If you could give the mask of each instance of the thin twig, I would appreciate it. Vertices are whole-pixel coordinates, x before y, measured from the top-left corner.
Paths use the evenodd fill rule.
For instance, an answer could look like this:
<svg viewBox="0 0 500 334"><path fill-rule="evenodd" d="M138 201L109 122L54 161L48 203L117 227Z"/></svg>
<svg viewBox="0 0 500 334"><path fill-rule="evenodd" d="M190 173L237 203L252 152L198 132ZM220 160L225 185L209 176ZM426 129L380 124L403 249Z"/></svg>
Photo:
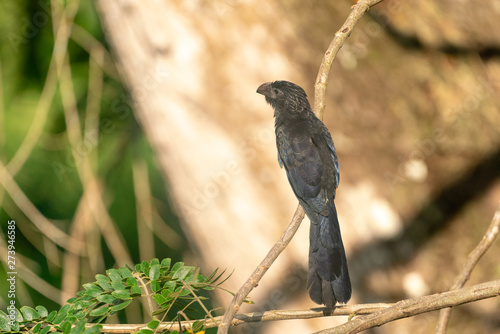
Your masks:
<svg viewBox="0 0 500 334"><path fill-rule="evenodd" d="M339 326L314 333L315 334L336 334L357 333L367 329L379 326L395 320L413 316L420 314L475 301L500 296L500 280L496 280L474 285L472 287L425 296L400 301L396 303L391 307L379 311L370 315L358 317L349 322L343 324Z"/></svg>
<svg viewBox="0 0 500 334"><path fill-rule="evenodd" d="M298 229L305 215L301 206L299 205L296 210L291 222L283 234L264 259L235 295L230 305L226 311L222 319L222 322L219 327L218 334L223 334L227 333L228 328L239 309L240 306L248 295L257 285L260 280L270 267L275 260L288 244Z"/></svg>
<svg viewBox="0 0 500 334"><path fill-rule="evenodd" d="M450 290L454 290L462 288L469 278L472 271L480 259L493 243L499 233L500 227L500 204L485 234L482 239L472 252L470 253L467 261L464 265L461 272L456 278L454 283ZM436 330L436 334L445 334L451 313L451 308L441 309L439 316L438 323Z"/></svg>
<svg viewBox="0 0 500 334"><path fill-rule="evenodd" d="M352 7L352 10L342 27L337 31L324 56L321 64L315 84L314 110L320 119L322 119L325 107L326 91L328 80L328 78L333 61L346 40L349 36L357 23L364 14L367 11L373 6L384 0L360 0L357 4Z"/></svg>
<svg viewBox="0 0 500 334"><path fill-rule="evenodd" d="M214 318L210 311L208 310L201 300L195 293L188 284L186 284L183 280L182 282L183 286L190 291L190 292L195 299L203 309L208 317L216 324L217 323Z"/></svg>
<svg viewBox="0 0 500 334"><path fill-rule="evenodd" d="M142 291L142 296L146 298L142 299L146 301L143 303L147 305L147 314L150 315L157 309L156 304L153 300L152 295L153 294L150 287L145 281L141 275L142 274L134 273L133 275L136 280L137 280ZM146 316L145 319L147 319Z"/></svg>
<svg viewBox="0 0 500 334"><path fill-rule="evenodd" d="M360 0L353 8L347 19L341 28L336 34L324 56L319 71L315 86L314 110L317 116L322 120L325 107L326 87L332 62L346 39L350 34L359 20L370 7L382 1L383 0ZM290 224L282 236L265 258L235 295L231 303L225 313L217 333L220 334L226 334L230 325L232 320L238 311L241 304L257 284L275 260L288 244L300 225L304 217L303 210L299 204Z"/></svg>

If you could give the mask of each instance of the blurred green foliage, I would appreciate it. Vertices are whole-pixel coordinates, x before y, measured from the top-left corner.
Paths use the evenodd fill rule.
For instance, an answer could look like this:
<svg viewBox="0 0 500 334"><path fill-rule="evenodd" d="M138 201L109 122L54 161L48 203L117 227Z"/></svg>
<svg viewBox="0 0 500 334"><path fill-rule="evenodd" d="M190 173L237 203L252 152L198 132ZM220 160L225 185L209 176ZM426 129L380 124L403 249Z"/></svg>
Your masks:
<svg viewBox="0 0 500 334"><path fill-rule="evenodd" d="M156 258L149 262L145 261L135 265L134 269L127 266L116 269L110 269L106 271L107 275L97 274L95 282L83 284L84 288L77 293L77 297L70 298L67 303L58 311L54 310L50 312L43 306L30 307L24 306L20 308L10 307L5 312L0 309L0 333L7 333L13 331L30 331L43 334L50 331L58 333L99 333L102 329L102 325L108 317L127 308L134 300L149 299L145 312L151 315L140 333L153 334L153 330L169 330L183 320L202 319L193 323L189 332L204 332L206 321L212 320L209 325L213 327L215 323L210 310L206 309L207 298L202 295L204 290L224 289L219 286L231 275L225 275L225 271L218 274L218 269L214 270L209 276L200 275L200 268L185 266L183 262L178 262L172 265L170 257L160 261ZM164 328L158 328L161 322ZM90 327L85 329L86 323Z"/></svg>
<svg viewBox="0 0 500 334"><path fill-rule="evenodd" d="M176 217L168 203L168 192L161 174L155 164L154 155L133 114L133 104L118 77L109 51L105 54L104 66L97 65L86 46L98 46L103 50L109 50L93 3L86 1L36 0L0 1L0 27L4 33L0 37L0 151L1 171L12 160L28 135L33 123L37 121L36 114L48 75L54 48L55 32L53 18L62 18L64 5L73 4L78 6L67 47L71 77L80 126L79 132L84 134L92 112L98 115L98 125L87 139L81 138L77 147L69 140L66 115L59 83L51 102L43 130L19 171L9 171L22 192L40 213L59 229L70 235L75 228L75 214L84 201L82 197L86 184L81 172L86 160L92 168L92 172L102 189L102 200L109 216L117 224L117 239L122 240L133 262L137 263L147 259L141 258L137 229L147 230L137 217L137 204L133 178L133 164L139 162L146 166L153 212L152 217L162 228L147 232L153 235L155 257L169 257L176 261L180 260L186 243ZM39 231L9 191L0 182L0 205L1 239L5 240L7 221L15 219L17 228L15 244L17 273L16 288L16 302L20 305L45 305L49 311L58 308L57 297L44 290L45 283L57 290L62 289L63 261L68 251L50 241L50 237ZM83 241L98 246L95 250L102 259L96 261L86 249L81 256L76 270L80 286L96 274L92 269L106 269L116 266L116 260L101 233L95 233L100 217L90 217L92 226ZM1 243L2 265L0 269L0 282L5 282L7 274L5 241ZM91 90L97 85L89 80L92 66L97 69L98 92ZM8 302L7 291L0 291L0 309L5 309ZM87 108L92 95L99 93L98 108ZM28 279L21 266L29 268L37 277ZM157 236L166 230L172 235L167 239ZM167 245L165 240L175 241ZM104 267L94 265L101 262ZM98 240L88 240L94 236ZM17 190L16 195L23 195Z"/></svg>

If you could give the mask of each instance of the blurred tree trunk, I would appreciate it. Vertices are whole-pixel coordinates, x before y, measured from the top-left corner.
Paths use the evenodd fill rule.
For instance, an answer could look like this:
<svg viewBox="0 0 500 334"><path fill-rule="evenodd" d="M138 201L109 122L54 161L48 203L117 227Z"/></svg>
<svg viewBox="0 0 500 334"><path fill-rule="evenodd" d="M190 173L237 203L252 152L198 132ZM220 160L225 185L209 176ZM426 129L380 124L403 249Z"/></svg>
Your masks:
<svg viewBox="0 0 500 334"><path fill-rule="evenodd" d="M313 3L294 1L284 3L247 1L134 1L96 0L102 21L134 103L134 110L156 153L159 164L169 182L172 198L199 263L208 271L216 267L236 269L228 287L235 291L265 255L290 220L296 203L283 171L278 168L274 139L272 110L255 91L260 83L281 79L293 81L303 86L312 98L312 88L321 57L336 29L341 25L349 10L349 2ZM498 50L498 35L487 25L499 22L493 14L469 10L456 4L448 4L454 11L447 16L430 1L405 1L383 1L355 30L335 62L328 88L328 100L325 118L339 152L342 180L337 196L339 211L348 257L354 247L360 248L378 236L391 237L403 228L404 217L411 216L432 193L464 172L471 163L479 160L500 145L498 125L500 66L497 58L491 58L491 50ZM308 222L304 222L296 237L251 296L260 310L312 306L305 291L304 278L308 245ZM396 288L403 292L401 275L380 279L380 274L374 278L375 293ZM297 321L289 332L310 332L312 322ZM352 268L355 283L369 277L356 274L364 264L361 258ZM383 262L392 255L373 252L371 261ZM427 282L439 281L441 273L425 272ZM467 17L469 31L458 15L476 13ZM456 53L442 53L447 46L455 46ZM290 323L279 323L280 332L285 332ZM223 295L223 304L227 305L231 296ZM486 58L480 52L490 50ZM476 8L479 3L467 5Z"/></svg>

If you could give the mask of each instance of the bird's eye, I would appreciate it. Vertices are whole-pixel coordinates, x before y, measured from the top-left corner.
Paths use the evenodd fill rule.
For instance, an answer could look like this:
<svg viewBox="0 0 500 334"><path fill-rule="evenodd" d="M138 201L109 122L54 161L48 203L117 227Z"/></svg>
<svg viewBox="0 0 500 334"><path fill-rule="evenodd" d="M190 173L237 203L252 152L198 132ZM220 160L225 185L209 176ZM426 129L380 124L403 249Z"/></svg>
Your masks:
<svg viewBox="0 0 500 334"><path fill-rule="evenodd" d="M273 88L272 92L273 90L273 95L278 96L280 92L277 88Z"/></svg>

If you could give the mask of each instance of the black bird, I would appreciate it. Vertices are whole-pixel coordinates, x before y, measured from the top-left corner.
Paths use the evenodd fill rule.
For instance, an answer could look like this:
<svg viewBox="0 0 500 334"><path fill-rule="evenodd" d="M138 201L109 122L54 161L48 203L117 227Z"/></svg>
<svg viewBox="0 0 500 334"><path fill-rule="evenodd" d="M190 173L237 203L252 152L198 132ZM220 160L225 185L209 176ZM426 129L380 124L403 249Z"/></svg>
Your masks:
<svg viewBox="0 0 500 334"><path fill-rule="evenodd" d="M334 307L337 301L345 304L351 297L351 287L343 244L334 200L339 181L339 166L335 148L331 135L323 122L316 117L311 108L304 90L297 85L286 81L277 81L263 84L256 91L264 96L266 100L274 109L276 139L278 152L278 160L280 167L285 167L289 182L298 200L311 222L310 231L309 266L307 285L311 299L318 304L323 304L329 307Z"/></svg>

